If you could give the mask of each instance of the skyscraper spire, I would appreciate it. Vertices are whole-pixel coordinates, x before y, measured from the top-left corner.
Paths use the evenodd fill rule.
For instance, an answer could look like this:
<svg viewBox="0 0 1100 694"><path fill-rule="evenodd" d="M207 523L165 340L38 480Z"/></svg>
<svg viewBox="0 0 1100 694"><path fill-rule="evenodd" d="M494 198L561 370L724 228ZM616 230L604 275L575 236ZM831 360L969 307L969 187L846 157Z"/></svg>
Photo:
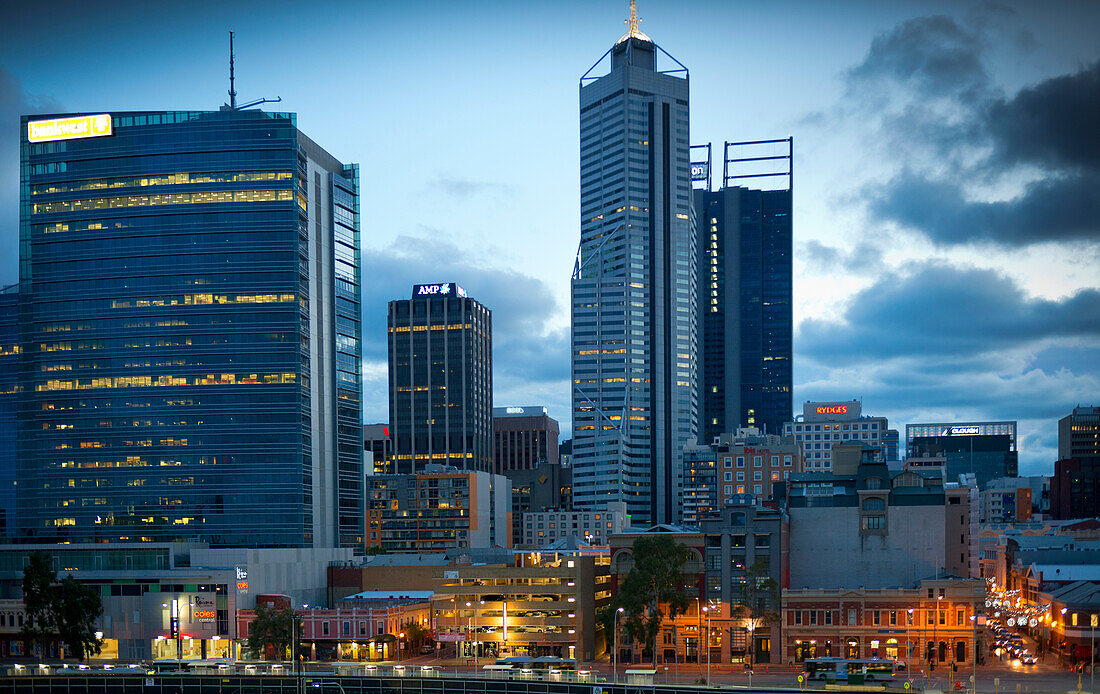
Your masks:
<svg viewBox="0 0 1100 694"><path fill-rule="evenodd" d="M636 0L631 0L630 5L630 14L628 19L624 20L628 27L627 33L622 36L616 43L620 43L630 38L635 38L646 41L652 41L647 35L639 30L639 25L642 20L638 18L637 13Z"/></svg>

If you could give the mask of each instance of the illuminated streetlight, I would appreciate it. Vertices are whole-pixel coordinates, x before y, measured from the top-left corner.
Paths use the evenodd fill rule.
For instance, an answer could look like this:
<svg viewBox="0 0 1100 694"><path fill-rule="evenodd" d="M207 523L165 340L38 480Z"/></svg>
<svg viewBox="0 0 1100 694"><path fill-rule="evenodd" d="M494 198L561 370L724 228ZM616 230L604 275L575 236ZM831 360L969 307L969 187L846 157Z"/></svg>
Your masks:
<svg viewBox="0 0 1100 694"><path fill-rule="evenodd" d="M614 682L617 683L617 672L618 650L619 643L617 623L619 615L625 612L624 607L619 607L615 613L613 621L613 633L614 647L612 655L613 655L613 660Z"/></svg>

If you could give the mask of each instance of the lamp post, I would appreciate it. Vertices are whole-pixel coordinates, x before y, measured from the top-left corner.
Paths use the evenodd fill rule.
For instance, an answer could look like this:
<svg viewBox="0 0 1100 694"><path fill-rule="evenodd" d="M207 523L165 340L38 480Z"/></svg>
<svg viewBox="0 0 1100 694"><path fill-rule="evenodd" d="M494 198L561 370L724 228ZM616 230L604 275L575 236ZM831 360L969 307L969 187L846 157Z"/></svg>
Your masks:
<svg viewBox="0 0 1100 694"><path fill-rule="evenodd" d="M751 690L752 685L753 663L754 637L753 634L755 626L750 618L747 628L748 630L748 652L749 658L748 681L748 685Z"/></svg>
<svg viewBox="0 0 1100 694"><path fill-rule="evenodd" d="M702 607L702 611L706 614L706 633L704 643L707 654L707 666L706 685L710 687L710 616L710 606Z"/></svg>
<svg viewBox="0 0 1100 694"><path fill-rule="evenodd" d="M906 678L911 680L911 645L910 630L914 617L914 609L911 608L907 610L906 635L906 647L907 651L906 664Z"/></svg>
<svg viewBox="0 0 1100 694"><path fill-rule="evenodd" d="M474 660L475 672L478 666L479 644L479 640L475 635L474 648ZM476 618L476 614L477 606L474 609L474 614L473 623L475 631L475 634L477 634ZM479 600L478 605L484 606L485 602L484 600Z"/></svg>
<svg viewBox="0 0 1100 694"><path fill-rule="evenodd" d="M401 648L402 640L405 636L404 632L399 632L398 637L396 649L397 651L397 664L400 665L401 661Z"/></svg>
<svg viewBox="0 0 1100 694"><path fill-rule="evenodd" d="M932 660L931 669L935 670L935 664L939 657L939 646L937 634L938 632L938 623L941 611L940 605L944 595L939 595L935 604L934 631Z"/></svg>
<svg viewBox="0 0 1100 694"><path fill-rule="evenodd" d="M613 649L612 654L613 658L612 662L613 666L613 678L615 683L617 683L617 673L618 651L619 640L618 635L618 629L617 624L619 615L624 612L624 608L619 606L614 615L613 622Z"/></svg>

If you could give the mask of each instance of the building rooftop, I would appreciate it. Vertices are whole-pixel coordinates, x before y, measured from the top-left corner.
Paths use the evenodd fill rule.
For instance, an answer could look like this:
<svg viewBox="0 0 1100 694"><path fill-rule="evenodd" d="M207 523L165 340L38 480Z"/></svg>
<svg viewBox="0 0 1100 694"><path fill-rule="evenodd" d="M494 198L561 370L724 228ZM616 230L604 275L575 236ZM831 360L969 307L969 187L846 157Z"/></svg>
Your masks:
<svg viewBox="0 0 1100 694"><path fill-rule="evenodd" d="M431 599L434 593L429 590L391 591L369 590L341 598L340 601L370 601L375 600L379 601L406 600L427 601Z"/></svg>

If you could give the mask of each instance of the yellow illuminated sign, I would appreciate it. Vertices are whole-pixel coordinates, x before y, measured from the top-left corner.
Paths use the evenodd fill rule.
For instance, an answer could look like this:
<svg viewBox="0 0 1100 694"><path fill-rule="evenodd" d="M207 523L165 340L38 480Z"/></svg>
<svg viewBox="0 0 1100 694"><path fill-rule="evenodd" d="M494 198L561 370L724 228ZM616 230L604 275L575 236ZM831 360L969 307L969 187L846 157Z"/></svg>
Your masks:
<svg viewBox="0 0 1100 694"><path fill-rule="evenodd" d="M33 143L105 136L112 135L112 120L110 114L91 115L39 121L32 121L28 123L28 142Z"/></svg>

